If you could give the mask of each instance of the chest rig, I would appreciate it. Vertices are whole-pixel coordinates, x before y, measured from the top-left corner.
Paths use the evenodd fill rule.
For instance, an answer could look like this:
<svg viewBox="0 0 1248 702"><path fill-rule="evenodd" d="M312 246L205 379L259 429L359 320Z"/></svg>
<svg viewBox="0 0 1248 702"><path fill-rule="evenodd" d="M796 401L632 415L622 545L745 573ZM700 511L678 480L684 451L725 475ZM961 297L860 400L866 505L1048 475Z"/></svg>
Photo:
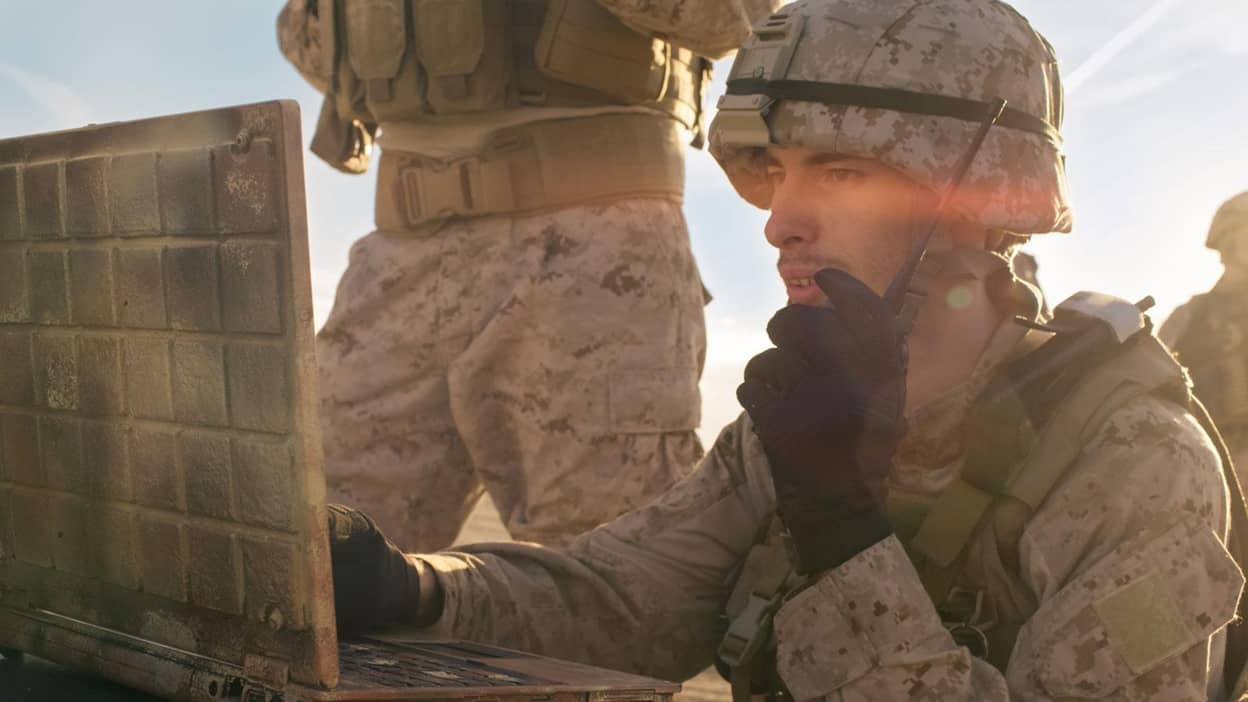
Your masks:
<svg viewBox="0 0 1248 702"><path fill-rule="evenodd" d="M904 500L891 495L885 511L941 618L956 643L1004 672L1020 629L1038 606L1034 598L1009 608L994 607L990 584L1022 583L1018 572L1018 542L1029 520L1079 456L1079 452L1109 415L1134 399L1150 394L1190 407L1217 445L1231 492L1231 536L1226 547L1243 564L1248 513L1228 455L1202 405L1191 395L1184 371L1151 332L1151 325L1142 313L1152 300L1137 304L1095 293L1078 293L1058 306L1052 324L1018 321L1054 335L1039 347L1002 367L973 404L966 421L967 450L959 476L931 501ZM745 702L753 693L781 699L787 695L774 669L775 644L772 618L784 603L804 586L786 552L783 526L774 518L748 555L726 608L728 628L717 653L717 665L732 684L734 702ZM1244 662L1248 636L1241 625L1228 628L1226 670L1232 684Z"/></svg>
<svg viewBox="0 0 1248 702"><path fill-rule="evenodd" d="M417 122L470 113L485 113L525 107L643 106L665 113L696 133L695 145L701 145L701 92L709 79L711 62L689 50L633 30L592 0L320 0L318 21L325 51L324 64L332 67L329 87L313 141L313 151L339 170L362 173L377 125L384 122Z"/></svg>

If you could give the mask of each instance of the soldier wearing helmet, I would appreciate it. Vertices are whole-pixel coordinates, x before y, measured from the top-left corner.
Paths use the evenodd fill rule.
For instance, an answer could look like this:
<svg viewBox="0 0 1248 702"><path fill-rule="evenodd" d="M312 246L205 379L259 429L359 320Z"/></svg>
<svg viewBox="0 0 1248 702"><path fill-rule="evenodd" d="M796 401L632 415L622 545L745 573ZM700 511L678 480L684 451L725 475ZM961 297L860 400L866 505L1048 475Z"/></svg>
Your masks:
<svg viewBox="0 0 1248 702"><path fill-rule="evenodd" d="M1176 353L1180 362L1188 368L1197 394L1210 410L1228 443L1242 484L1248 467L1248 307L1245 303L1248 298L1248 191L1231 198L1218 209L1211 224L1206 246L1219 252L1225 272L1212 289L1176 309L1159 331L1159 335Z"/></svg>
<svg viewBox="0 0 1248 702"><path fill-rule="evenodd" d="M696 472L656 502L582 536L564 551L524 545L477 545L458 553L400 554L361 513L337 510L333 519L334 581L395 593L392 606L351 613L345 624L364 628L395 618L438 632L674 679L687 678L713 661L732 682L735 701L768 692L797 700L1222 699L1243 655L1225 642L1244 580L1229 551L1243 495L1229 490L1203 420L1190 413L1183 374L1132 303L1083 292L1057 306L1052 322L1040 321L1036 292L1012 276L1008 256L1026 237L1070 228L1060 141L1061 91L1053 50L1012 7L994 0L800 0L757 25L735 62L711 135L712 150L742 197L771 212L763 235L776 248L790 303L767 326L774 345L751 360L737 394L746 412L724 430ZM345 556L365 550L373 554L367 566Z"/></svg>
<svg viewBox="0 0 1248 702"><path fill-rule="evenodd" d="M512 537L556 545L655 497L688 472L704 452L695 431L700 419L699 379L705 351L702 287L681 208L685 140L702 141L701 98L713 58L736 49L754 19L776 7L780 0L420 0L288 0L277 24L281 51L326 98L310 149L337 169L358 174L367 169L374 136L380 148L374 230L354 244L332 310L317 340L327 485L330 498L364 508L405 548L429 550L450 546L482 493L488 491Z"/></svg>

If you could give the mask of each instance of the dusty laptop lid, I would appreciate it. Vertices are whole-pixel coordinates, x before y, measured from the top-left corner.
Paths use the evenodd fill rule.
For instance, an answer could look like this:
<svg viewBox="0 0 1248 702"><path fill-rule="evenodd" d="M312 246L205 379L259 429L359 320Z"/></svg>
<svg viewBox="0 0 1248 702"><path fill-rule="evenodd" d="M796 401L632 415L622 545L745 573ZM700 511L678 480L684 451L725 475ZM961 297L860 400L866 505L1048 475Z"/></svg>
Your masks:
<svg viewBox="0 0 1248 702"><path fill-rule="evenodd" d="M286 100L0 141L0 644L95 668L106 649L110 676L159 692L171 671L120 654L129 635L143 640L145 652L167 650L182 670L199 656L246 668L258 677L330 688L338 678L313 376L315 363L298 108Z"/></svg>
<svg viewBox="0 0 1248 702"><path fill-rule="evenodd" d="M76 665L168 698L272 702L314 700L447 699L631 702L671 698L675 684L469 643L387 637L338 643L334 629L315 381L315 362L298 109L294 102L272 102L0 141L0 645Z"/></svg>

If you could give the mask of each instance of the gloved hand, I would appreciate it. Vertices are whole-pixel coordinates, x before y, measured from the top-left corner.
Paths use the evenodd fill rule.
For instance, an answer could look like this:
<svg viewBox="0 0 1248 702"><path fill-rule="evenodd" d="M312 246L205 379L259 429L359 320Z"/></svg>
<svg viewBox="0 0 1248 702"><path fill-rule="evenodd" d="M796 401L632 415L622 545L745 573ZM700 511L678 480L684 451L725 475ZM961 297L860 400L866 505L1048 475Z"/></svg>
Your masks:
<svg viewBox="0 0 1248 702"><path fill-rule="evenodd" d="M420 599L420 579L417 567L406 559L401 550L386 539L373 520L361 511L341 505L329 504L328 509L329 534L337 625L339 631L348 634L365 632L389 625L418 620Z"/></svg>
<svg viewBox="0 0 1248 702"><path fill-rule="evenodd" d="M843 270L823 269L814 278L829 300L829 306L789 305L775 314L768 326L768 335L776 346L754 357L746 367L744 383L738 388L738 399L750 416L768 457L776 490L778 514L793 539L802 573L815 573L839 565L892 533L883 511L886 478L892 467L892 458L905 431L904 410L906 359L904 341L891 309L882 298Z"/></svg>

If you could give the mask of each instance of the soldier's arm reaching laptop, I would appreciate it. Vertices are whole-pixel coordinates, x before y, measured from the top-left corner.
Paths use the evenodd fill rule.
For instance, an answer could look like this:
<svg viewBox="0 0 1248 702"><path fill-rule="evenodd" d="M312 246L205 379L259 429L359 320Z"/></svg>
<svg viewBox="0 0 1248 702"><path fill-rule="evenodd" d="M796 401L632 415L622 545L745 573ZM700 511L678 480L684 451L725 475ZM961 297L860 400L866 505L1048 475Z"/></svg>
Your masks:
<svg viewBox="0 0 1248 702"><path fill-rule="evenodd" d="M736 568L771 515L770 478L744 472L766 466L746 418L726 428L697 471L655 503L585 534L563 551L521 543L472 545L459 551L408 557L424 568L434 568L444 596L439 612L407 613L407 621L437 619L430 631L627 671L647 671L663 679L686 679L709 665L726 623L720 618ZM335 551L335 577L351 577L340 564Z"/></svg>

